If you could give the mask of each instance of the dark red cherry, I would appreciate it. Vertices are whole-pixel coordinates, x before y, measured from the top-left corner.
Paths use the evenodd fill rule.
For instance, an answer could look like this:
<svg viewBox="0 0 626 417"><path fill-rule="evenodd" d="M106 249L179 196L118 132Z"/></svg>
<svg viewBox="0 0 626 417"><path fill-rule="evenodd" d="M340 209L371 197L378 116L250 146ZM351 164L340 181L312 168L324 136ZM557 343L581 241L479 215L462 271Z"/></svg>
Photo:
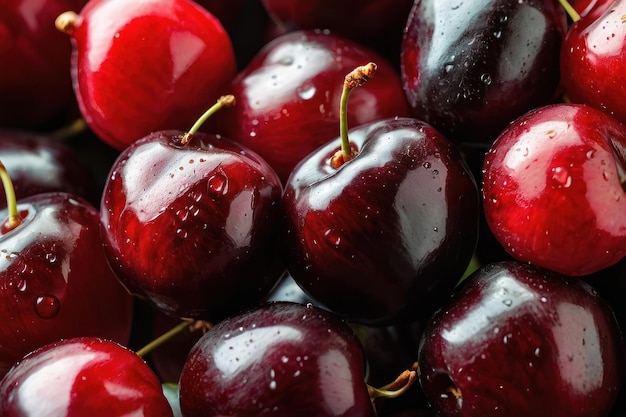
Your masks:
<svg viewBox="0 0 626 417"><path fill-rule="evenodd" d="M621 333L609 304L599 296L596 290L581 279L561 276L536 267L511 261L487 265L466 280L447 303L434 315L424 331L418 355L420 383L436 414L442 417L526 416L547 417L606 417L617 398L622 382L624 353Z"/></svg>
<svg viewBox="0 0 626 417"><path fill-rule="evenodd" d="M421 0L415 2L406 25L402 48L401 69L405 90L414 116L429 123L455 142L491 142L510 121L535 107L552 102L556 96L559 79L558 53L566 30L565 11L554 1L475 0L471 1L443 0Z"/></svg>

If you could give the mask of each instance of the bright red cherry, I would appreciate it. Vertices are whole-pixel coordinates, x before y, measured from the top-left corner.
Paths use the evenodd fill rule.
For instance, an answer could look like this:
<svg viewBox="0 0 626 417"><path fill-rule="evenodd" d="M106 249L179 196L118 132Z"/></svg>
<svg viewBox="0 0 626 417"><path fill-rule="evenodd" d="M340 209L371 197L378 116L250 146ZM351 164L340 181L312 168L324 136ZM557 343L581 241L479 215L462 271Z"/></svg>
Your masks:
<svg viewBox="0 0 626 417"><path fill-rule="evenodd" d="M71 12L60 15L57 24L60 29L70 34L74 47L72 72L76 94L81 111L88 125L103 140L120 151L136 140L154 131L172 128L184 128L191 125L221 94L222 90L235 75L236 64L231 40L219 20L202 7L190 0L153 0L129 2L125 0L92 0L78 14Z"/></svg>
<svg viewBox="0 0 626 417"><path fill-rule="evenodd" d="M137 355L123 346L108 340L90 337L68 339L47 345L29 354L9 371L0 382L0 414L4 417L129 417L173 417L172 409L163 393L160 381L146 363Z"/></svg>
<svg viewBox="0 0 626 417"><path fill-rule="evenodd" d="M267 414L278 417L311 416L322 417L374 417L374 413L367 387L364 381L365 364L362 347L349 326L331 313L311 306L286 302L277 302L262 305L224 320L208 331L198 342L189 354L180 379L180 403L184 417L232 416L251 417Z"/></svg>
<svg viewBox="0 0 626 417"><path fill-rule="evenodd" d="M237 76L228 90L237 97L237 106L224 110L217 122L218 132L242 144L262 156L276 171L284 184L294 167L300 160L334 136L339 128L339 112L343 77L351 70L370 61L375 61L378 65L376 78L352 95L348 118L350 123L356 125L388 117L408 115L408 107L397 71L377 53L356 43L327 32L313 31L295 31L281 36L268 43Z"/></svg>
<svg viewBox="0 0 626 417"><path fill-rule="evenodd" d="M505 249L515 258L568 275L586 275L614 264L626 255L626 194L623 185L626 180L626 126L604 113L585 105L555 104L534 110L516 120L498 137L485 157L483 180L483 202L486 219L492 232Z"/></svg>
<svg viewBox="0 0 626 417"><path fill-rule="evenodd" d="M43 345L65 338L80 336L97 336L125 343L129 340L132 315L132 299L113 274L105 258L99 231L99 215L96 209L80 197L64 193L45 193L22 199L16 207L14 200L9 199L9 208L1 211L2 229L0 240L0 313L4 323L0 328L0 375L27 353Z"/></svg>
<svg viewBox="0 0 626 417"><path fill-rule="evenodd" d="M626 61L622 58L626 53L626 27L624 15L626 15L626 1L618 0L613 3L603 14L595 19L585 17L573 23L564 41L560 56L561 80L565 94L571 102L588 104L612 115L626 124Z"/></svg>
<svg viewBox="0 0 626 417"><path fill-rule="evenodd" d="M66 10L82 8L88 0L3 0L0 5L0 82L0 128L41 129L57 125L75 104L70 73L70 63L71 47L66 37L55 30L54 23L57 16Z"/></svg>
<svg viewBox="0 0 626 417"><path fill-rule="evenodd" d="M168 314L181 317L202 317L213 322L261 300L281 276L283 269L278 261L275 241L282 187L276 174L262 158L244 147L219 136L198 132L190 135L182 130L157 131L137 141L122 152L112 167L105 186L101 206L101 231L107 256L114 271L129 290L147 300L154 306Z"/></svg>
<svg viewBox="0 0 626 417"><path fill-rule="evenodd" d="M589 18L594 20L601 16L616 0L570 0L568 2L581 17Z"/></svg>
<svg viewBox="0 0 626 417"><path fill-rule="evenodd" d="M599 296L595 289L579 278L561 276L533 266L512 261L487 265L465 280L444 306L433 316L424 331L418 353L419 381L437 417L607 417L617 398L623 379L624 353L621 333L609 304Z"/></svg>

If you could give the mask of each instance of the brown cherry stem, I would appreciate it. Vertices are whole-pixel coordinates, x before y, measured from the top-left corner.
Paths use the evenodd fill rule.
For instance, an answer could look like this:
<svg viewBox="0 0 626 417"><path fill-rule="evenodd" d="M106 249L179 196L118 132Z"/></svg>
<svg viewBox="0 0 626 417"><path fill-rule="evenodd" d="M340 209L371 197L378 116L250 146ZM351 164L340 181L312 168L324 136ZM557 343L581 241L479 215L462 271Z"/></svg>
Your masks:
<svg viewBox="0 0 626 417"><path fill-rule="evenodd" d="M200 330L205 333L213 326L208 322L201 320L183 319L180 323L160 336L150 342L136 352L137 356L143 357L156 349L183 332L183 331L188 330L192 332Z"/></svg>
<svg viewBox="0 0 626 417"><path fill-rule="evenodd" d="M331 167L337 168L354 157L354 153L350 145L348 134L347 107L350 94L354 89L364 84L375 75L377 68L375 63L371 62L365 65L357 67L351 72L345 76L340 103L340 125L341 151L335 154L331 160Z"/></svg>
<svg viewBox="0 0 626 417"><path fill-rule="evenodd" d="M368 385L368 391L371 399L374 400L378 398L395 398L405 393L417 379L417 373L416 369L409 369L404 371L391 383L379 388L373 387Z"/></svg>
<svg viewBox="0 0 626 417"><path fill-rule="evenodd" d="M569 0L559 0L560 3L573 22L577 22L581 17L579 13L574 9L568 1Z"/></svg>
<svg viewBox="0 0 626 417"><path fill-rule="evenodd" d="M5 192L8 213L8 217L2 225L2 232L5 233L17 227L22 223L22 219L17 208L17 200L13 184L11 179L4 164L0 161L0 179L2 182Z"/></svg>
<svg viewBox="0 0 626 417"><path fill-rule="evenodd" d="M225 95L218 98L217 102L201 115L201 116L194 124L189 131L185 134L181 140L181 144L184 145L188 144L192 137L209 118L218 111L224 107L233 107L236 103L235 97L232 95Z"/></svg>

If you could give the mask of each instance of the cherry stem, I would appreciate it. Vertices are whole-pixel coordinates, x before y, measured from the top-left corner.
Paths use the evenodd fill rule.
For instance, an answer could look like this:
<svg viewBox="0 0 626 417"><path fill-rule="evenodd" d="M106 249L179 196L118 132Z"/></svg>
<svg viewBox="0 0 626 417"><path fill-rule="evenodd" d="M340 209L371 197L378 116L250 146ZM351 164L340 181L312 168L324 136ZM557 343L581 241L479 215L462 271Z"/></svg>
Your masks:
<svg viewBox="0 0 626 417"><path fill-rule="evenodd" d="M341 152L334 155L331 161L331 165L335 168L337 168L354 157L354 154L351 148L348 136L348 112L347 108L349 96L355 88L361 86L374 76L378 66L372 62L365 65L357 67L351 72L345 76L340 103L340 126L341 148Z"/></svg>
<svg viewBox="0 0 626 417"><path fill-rule="evenodd" d="M233 107L236 103L235 97L232 95L225 95L218 98L217 102L201 115L201 116L193 125L189 131L185 134L181 140L181 143L184 145L188 144L192 137L211 116L224 107Z"/></svg>
<svg viewBox="0 0 626 417"><path fill-rule="evenodd" d="M569 0L559 0L560 3L573 22L577 22L581 17L579 13L572 7L568 1Z"/></svg>
<svg viewBox="0 0 626 417"><path fill-rule="evenodd" d="M2 233L12 230L22 223L22 219L17 208L17 200L13 184L11 179L4 164L0 161L0 180L1 180L5 191L8 213L8 218L2 225Z"/></svg>
<svg viewBox="0 0 626 417"><path fill-rule="evenodd" d="M136 352L137 356L143 357L150 353L184 331L187 330L193 332L201 329L204 334L212 327L212 324L202 320L183 319L183 321L165 333L150 342Z"/></svg>
<svg viewBox="0 0 626 417"><path fill-rule="evenodd" d="M78 25L80 20L80 16L76 12L72 11L67 11L60 14L55 20L55 26L59 31L68 35L72 35L76 29Z"/></svg>
<svg viewBox="0 0 626 417"><path fill-rule="evenodd" d="M51 138L61 141L65 141L70 139L75 136L87 130L87 126L86 121L82 118L78 118L66 126L65 125L50 133Z"/></svg>
<svg viewBox="0 0 626 417"><path fill-rule="evenodd" d="M413 384L417 379L417 374L416 369L409 369L404 371L391 383L379 388L373 387L368 385L368 391L371 399L374 400L378 398L395 398L405 393Z"/></svg>

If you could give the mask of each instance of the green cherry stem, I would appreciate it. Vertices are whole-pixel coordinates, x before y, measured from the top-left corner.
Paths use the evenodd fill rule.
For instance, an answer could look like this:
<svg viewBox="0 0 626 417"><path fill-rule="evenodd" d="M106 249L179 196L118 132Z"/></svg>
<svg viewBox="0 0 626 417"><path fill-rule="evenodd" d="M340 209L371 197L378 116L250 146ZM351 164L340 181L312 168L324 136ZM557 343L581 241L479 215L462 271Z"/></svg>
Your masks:
<svg viewBox="0 0 626 417"><path fill-rule="evenodd" d="M181 322L160 336L150 342L140 349L136 351L136 354L142 358L186 330L192 331L202 330L203 334L213 326L206 321L200 320L183 319Z"/></svg>
<svg viewBox="0 0 626 417"><path fill-rule="evenodd" d="M217 102L201 115L201 116L193 125L189 131L185 134L181 140L181 143L184 145L188 144L192 137L211 116L224 107L233 107L236 103L235 97L232 95L225 95L218 98Z"/></svg>
<svg viewBox="0 0 626 417"><path fill-rule="evenodd" d="M559 0L560 3L573 22L577 22L581 17L579 13L574 9L568 1L569 0Z"/></svg>
<svg viewBox="0 0 626 417"><path fill-rule="evenodd" d="M379 388L368 386L368 391L371 399L374 400L378 398L396 398L405 393L417 379L417 373L415 369L410 369L402 372L396 379L396 380L389 384Z"/></svg>
<svg viewBox="0 0 626 417"><path fill-rule="evenodd" d="M372 62L365 65L357 67L353 71L346 75L344 80L340 104L340 125L341 151L335 154L331 159L331 167L338 168L346 162L354 157L354 153L351 148L348 136L348 112L347 107L350 94L354 89L364 84L373 77L377 69L377 65Z"/></svg>
<svg viewBox="0 0 626 417"><path fill-rule="evenodd" d="M22 223L22 219L17 208L17 200L13 184L11 179L4 164L0 161L0 180L1 180L5 191L8 213L8 217L2 225L2 232L5 233L15 228Z"/></svg>

